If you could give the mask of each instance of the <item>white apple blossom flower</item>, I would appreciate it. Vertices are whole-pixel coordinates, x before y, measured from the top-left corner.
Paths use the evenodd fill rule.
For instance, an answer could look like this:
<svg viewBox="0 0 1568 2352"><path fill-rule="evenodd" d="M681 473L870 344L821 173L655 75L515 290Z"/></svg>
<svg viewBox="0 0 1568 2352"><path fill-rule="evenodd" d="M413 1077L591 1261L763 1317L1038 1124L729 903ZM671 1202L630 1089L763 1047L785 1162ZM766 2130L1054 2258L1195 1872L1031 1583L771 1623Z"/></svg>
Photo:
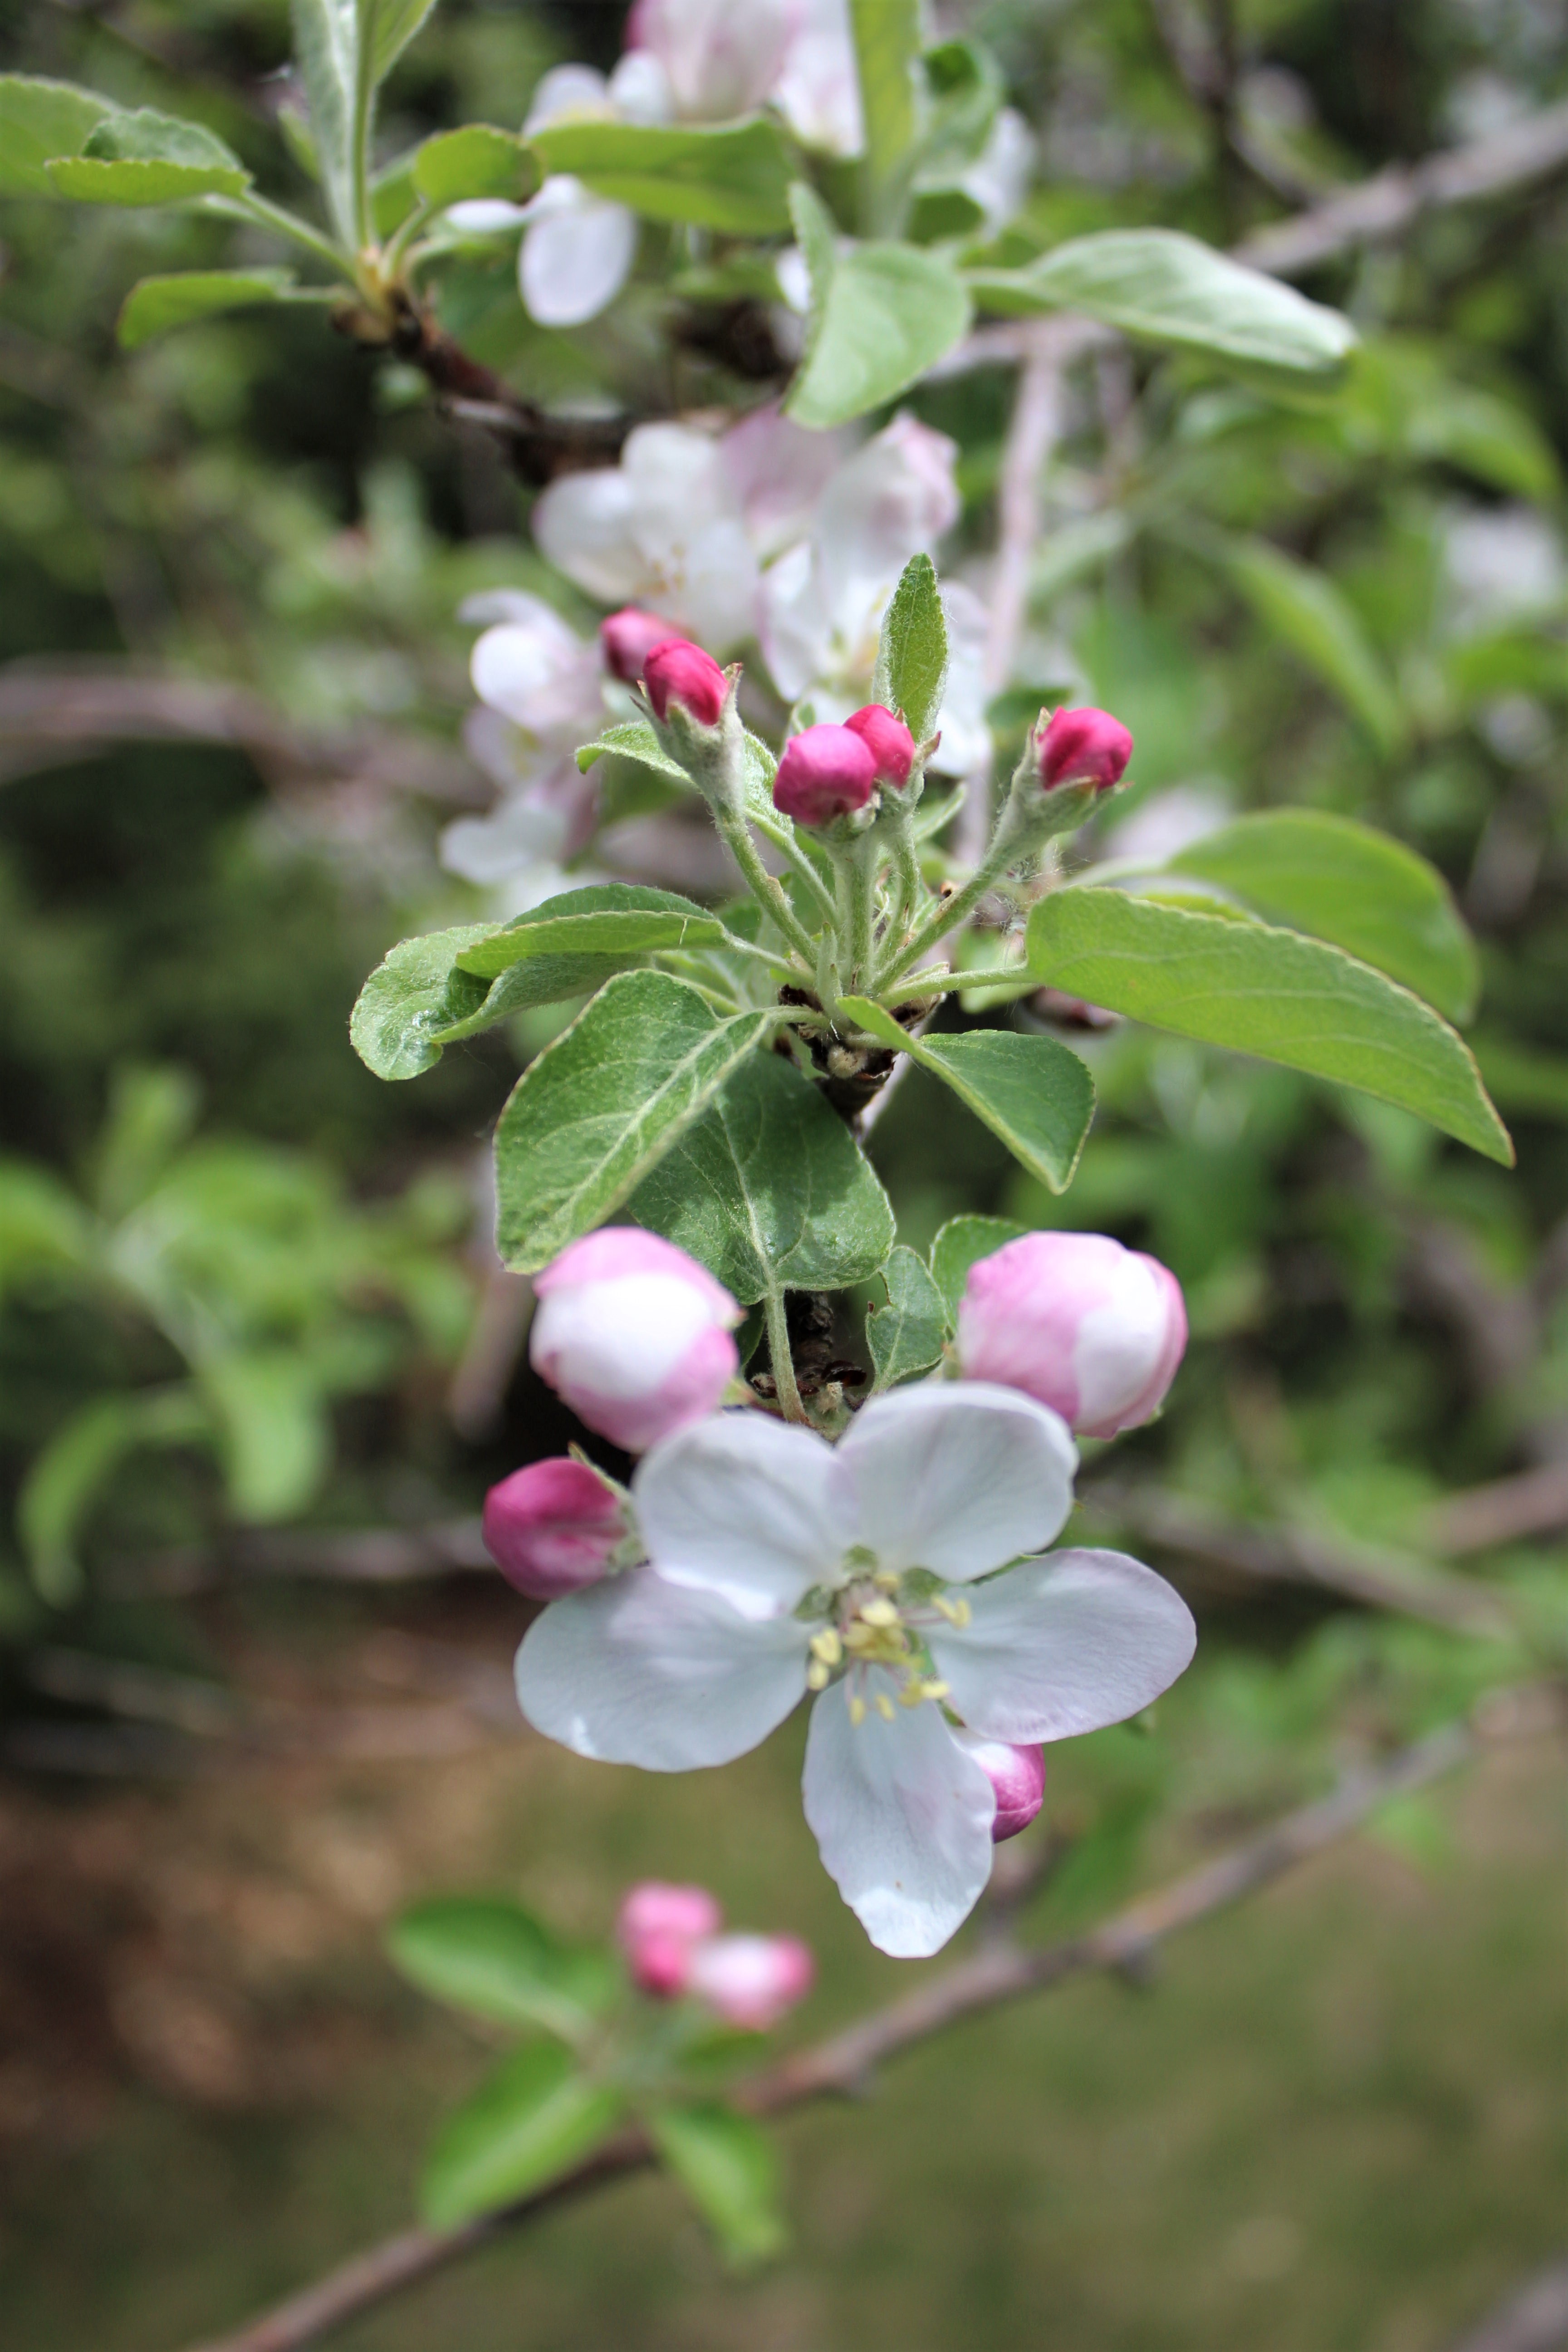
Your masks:
<svg viewBox="0 0 1568 2352"><path fill-rule="evenodd" d="M1077 1452L1060 1417L1015 1391L963 1381L909 1387L867 1405L839 1444L752 1412L712 1415L655 1446L637 1471L632 1490L650 1564L551 1604L527 1633L516 1660L519 1703L531 1725L584 1757L668 1771L721 1765L758 1746L809 1689L817 1692L806 1746L804 1804L826 1866L875 1944L895 1956L926 1956L943 1946L973 1907L990 1874L997 1792L991 1776L958 1732L1017 1746L1093 1731L1142 1710L1186 1667L1196 1638L1187 1607L1162 1578L1120 1553L1075 1549L1037 1557L1068 1517Z"/></svg>
<svg viewBox="0 0 1568 2352"><path fill-rule="evenodd" d="M841 157L858 156L864 148L864 131L858 79L847 0L795 0L795 31L773 91L773 100L793 131L805 144Z"/></svg>
<svg viewBox="0 0 1568 2352"><path fill-rule="evenodd" d="M959 515L952 441L905 414L858 446L847 434L809 434L766 407L719 436L678 423L639 426L628 438L618 467L563 477L542 494L532 513L535 542L549 560L593 596L657 611L721 657L756 635L778 691L792 700L809 695L819 719L840 719L868 700L883 609L910 556L934 549ZM952 658L936 771L965 774L987 753L984 663L985 615L978 598L959 583L943 589Z"/></svg>

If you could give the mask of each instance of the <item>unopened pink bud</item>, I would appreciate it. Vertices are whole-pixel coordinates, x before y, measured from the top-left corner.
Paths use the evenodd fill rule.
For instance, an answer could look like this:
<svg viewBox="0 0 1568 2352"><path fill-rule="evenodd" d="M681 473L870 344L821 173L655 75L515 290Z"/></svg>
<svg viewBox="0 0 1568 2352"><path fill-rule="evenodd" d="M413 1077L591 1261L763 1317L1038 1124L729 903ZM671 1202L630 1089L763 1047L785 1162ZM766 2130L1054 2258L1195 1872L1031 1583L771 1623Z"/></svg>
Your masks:
<svg viewBox="0 0 1568 2352"><path fill-rule="evenodd" d="M677 1998L688 1989L693 1952L701 1942L715 1937L721 1924L721 1911L714 1896L700 1886L642 1881L627 1892L617 1916L616 1935L634 1980L645 1990L663 1999Z"/></svg>
<svg viewBox="0 0 1568 2352"><path fill-rule="evenodd" d="M958 1353L964 1377L1018 1387L1058 1412L1078 1433L1103 1439L1151 1419L1166 1395L1185 1348L1187 1328L1183 1295L1174 1276L1156 1260L1102 1235L1043 1231L1022 1235L971 1266L958 1313Z"/></svg>
<svg viewBox="0 0 1568 2352"><path fill-rule="evenodd" d="M607 616L600 623L599 635L606 667L614 677L626 683L635 683L643 677L647 657L658 646L682 642L668 622L631 605Z"/></svg>
<svg viewBox="0 0 1568 2352"><path fill-rule="evenodd" d="M1065 785L1089 783L1100 792L1119 783L1131 760L1134 741L1129 729L1110 714L1095 708L1057 709L1038 742L1041 781L1047 791Z"/></svg>
<svg viewBox="0 0 1568 2352"><path fill-rule="evenodd" d="M630 1452L642 1452L662 1437L714 1410L740 1367L731 1330L742 1316L734 1298L694 1260L669 1242L638 1228L609 1227L573 1244L534 1279L538 1304L530 1338L531 1363L587 1425Z"/></svg>
<svg viewBox="0 0 1568 2352"><path fill-rule="evenodd" d="M786 744L773 783L773 804L785 815L809 825L819 825L864 807L876 789L877 763L872 749L858 733L843 725L823 723L806 728Z"/></svg>
<svg viewBox="0 0 1568 2352"><path fill-rule="evenodd" d="M678 636L668 636L644 652L642 676L648 700L658 719L666 719L672 699L702 725L712 726L718 722L729 692L729 681L722 668L703 648Z"/></svg>
<svg viewBox="0 0 1568 2352"><path fill-rule="evenodd" d="M997 1799L992 1833L994 1843L1005 1842L1028 1826L1038 1813L1043 1802L1046 1770L1043 1748L1037 1745L1019 1746L985 1739L966 1732L956 1732L957 1741L990 1778Z"/></svg>
<svg viewBox="0 0 1568 2352"><path fill-rule="evenodd" d="M619 1494L589 1465L567 1456L531 1463L493 1486L487 1496L482 1517L483 1539L491 1557L510 1583L530 1597L547 1601L601 1580L629 1532L625 1508Z"/></svg>
<svg viewBox="0 0 1568 2352"><path fill-rule="evenodd" d="M876 779L901 788L908 781L915 752L914 738L907 725L883 706L871 704L851 714L843 724L863 740L874 757Z"/></svg>
<svg viewBox="0 0 1568 2352"><path fill-rule="evenodd" d="M742 2030L766 2032L807 1994L816 1977L815 1958L809 1948L796 1937L752 1935L730 1935L699 1943L692 1953L687 1988L729 2024Z"/></svg>

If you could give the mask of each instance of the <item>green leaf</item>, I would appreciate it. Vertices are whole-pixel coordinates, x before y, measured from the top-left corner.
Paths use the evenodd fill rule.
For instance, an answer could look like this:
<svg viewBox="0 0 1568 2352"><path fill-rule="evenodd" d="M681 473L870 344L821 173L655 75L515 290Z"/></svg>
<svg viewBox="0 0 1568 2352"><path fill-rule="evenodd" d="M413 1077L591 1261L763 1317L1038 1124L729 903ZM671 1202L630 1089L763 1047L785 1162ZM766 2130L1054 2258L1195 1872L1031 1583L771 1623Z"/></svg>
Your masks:
<svg viewBox="0 0 1568 2352"><path fill-rule="evenodd" d="M402 941L391 950L364 983L351 1016L350 1036L355 1051L375 1075L388 1080L410 1079L434 1066L440 1055L437 1034L475 1016L489 992L477 977L458 971L457 958L463 949L489 935L495 925L477 924L457 927Z"/></svg>
<svg viewBox="0 0 1568 2352"><path fill-rule="evenodd" d="M777 2254L787 2242L787 2229L779 2206L779 2165L773 2144L757 2123L717 2101L659 2107L649 2112L648 2126L660 2154L711 2229L726 2261L738 2269L749 2268Z"/></svg>
<svg viewBox="0 0 1568 2352"><path fill-rule="evenodd" d="M588 2157L607 2137L623 2113L622 2094L611 2086L595 2084L578 2071L571 2053L555 2042L531 2042L515 2051L473 2097L447 2120L432 2149L423 2176L422 2201L426 2220L435 2228L449 2227L528 2195Z"/></svg>
<svg viewBox="0 0 1568 2352"><path fill-rule="evenodd" d="M934 565L928 554L918 553L906 564L883 618L871 692L872 701L902 712L917 743L926 740L934 730L945 688L948 667L947 629Z"/></svg>
<svg viewBox="0 0 1568 2352"><path fill-rule="evenodd" d="M693 788L691 779L684 769L664 751L650 722L639 720L612 725L598 738L579 749L574 756L580 772L585 772L600 759L609 754L637 763L660 778L689 792Z"/></svg>
<svg viewBox="0 0 1568 2352"><path fill-rule="evenodd" d="M183 1444L209 1434L210 1420L192 1388L183 1384L100 1399L75 1413L31 1462L16 1501L16 1527L37 1592L54 1606L65 1606L79 1596L83 1580L76 1545L85 1517L109 1478L127 1454L144 1445Z"/></svg>
<svg viewBox="0 0 1568 2352"><path fill-rule="evenodd" d="M498 1246L504 1262L519 1272L535 1272L620 1205L710 1102L732 1070L761 1043L773 1024L772 1013L748 1013L721 1021L697 990L665 974L639 971L616 976L523 1074L504 1108L496 1136Z"/></svg>
<svg viewBox="0 0 1568 2352"><path fill-rule="evenodd" d="M1036 906L1029 923L1029 962L1043 982L1164 1030L1261 1056L1395 1103L1491 1159L1511 1166L1513 1151L1464 1043L1435 1012L1384 975L1331 946L1288 930L1159 906L1103 887L1056 890Z"/></svg>
<svg viewBox="0 0 1568 2352"><path fill-rule="evenodd" d="M479 198L500 198L521 204L535 193L542 180L536 153L517 135L487 124L475 123L426 139L415 153L411 165L413 184L424 200L441 208L459 201Z"/></svg>
<svg viewBox="0 0 1568 2352"><path fill-rule="evenodd" d="M362 37L368 42L369 74L373 86L379 86L432 12L435 0L360 0Z"/></svg>
<svg viewBox="0 0 1568 2352"><path fill-rule="evenodd" d="M311 132L329 211L340 240L352 251L359 242L355 194L357 128L369 98L362 89L362 10L358 0L289 0L295 52L305 88Z"/></svg>
<svg viewBox="0 0 1568 2352"><path fill-rule="evenodd" d="M75 1195L49 1171L33 1162L19 1160L0 1160L0 1303L13 1286L38 1274L70 1272L90 1266L95 1254L94 1224Z"/></svg>
<svg viewBox="0 0 1568 2352"><path fill-rule="evenodd" d="M874 1391L879 1391L925 1372L941 1361L947 1321L943 1297L935 1279L914 1251L901 1245L892 1250L882 1274L889 1292L887 1305L871 1307L867 1317L867 1336L875 1371Z"/></svg>
<svg viewBox="0 0 1568 2352"><path fill-rule="evenodd" d="M149 109L107 113L91 131L80 153L53 161L45 167L54 189L72 200L135 206L185 201L206 194L239 195L249 184L252 176L225 142L203 126Z"/></svg>
<svg viewBox="0 0 1568 2352"><path fill-rule="evenodd" d="M1408 730L1396 693L1352 606L1330 575L1290 556L1262 539L1235 539L1224 542L1218 556L1225 571L1261 620L1322 680L1362 724L1378 750L1389 757L1403 747Z"/></svg>
<svg viewBox="0 0 1568 2352"><path fill-rule="evenodd" d="M1279 369L1317 373L1337 367L1356 342L1354 329L1341 314L1310 301L1293 289L1180 232L1152 229L1102 231L1064 243L1023 270L971 270L967 281L983 307L1012 313L1063 309L1084 311L1135 337Z"/></svg>
<svg viewBox="0 0 1568 2352"><path fill-rule="evenodd" d="M518 2027L538 2025L573 2043L587 2035L616 1991L616 1974L605 1953L563 1944L521 1906L499 1898L453 1897L425 1901L404 1914L389 1932L388 1948L395 1963L416 1985L437 1999L498 2024Z"/></svg>
<svg viewBox="0 0 1568 2352"><path fill-rule="evenodd" d="M1094 1112L1094 1087L1087 1065L1057 1040L1001 1030L982 1030L920 1038L911 1037L888 1013L868 1000L850 996L839 1000L849 1020L896 1050L903 1050L948 1086L971 1110L1005 1142L1020 1163L1055 1192L1064 1192L1070 1182Z"/></svg>
<svg viewBox="0 0 1568 2352"><path fill-rule="evenodd" d="M685 1134L626 1203L629 1216L688 1250L746 1306L780 1288L837 1289L873 1275L885 1260L894 1238L893 1213L880 1183L847 1126L802 1072L779 1055L752 1055L728 1077L716 1101Z"/></svg>
<svg viewBox="0 0 1568 2352"><path fill-rule="evenodd" d="M964 1215L950 1220L937 1234L931 1248L931 1272L946 1308L949 1328L954 1328L970 1266L1029 1230L1013 1221L984 1216Z"/></svg>
<svg viewBox="0 0 1568 2352"><path fill-rule="evenodd" d="M758 117L728 127L658 127L597 121L556 121L532 134L531 142L548 172L571 173L601 195L615 199L652 221L689 223L730 235L768 236L788 228L789 153L774 123Z"/></svg>
<svg viewBox="0 0 1568 2352"><path fill-rule="evenodd" d="M624 957L717 943L724 938L724 925L708 911L677 894L648 887L615 883L569 892L541 904L459 952L457 961L460 971L491 978L528 957L589 954Z"/></svg>
<svg viewBox="0 0 1568 2352"><path fill-rule="evenodd" d="M135 349L160 334L215 314L248 305L289 300L297 286L295 273L286 268L261 268L247 269L177 273L142 279L131 289L122 307L118 324L118 340L123 348ZM300 299L314 301L324 298L313 289ZM343 289L336 289L328 299L339 299Z"/></svg>
<svg viewBox="0 0 1568 2352"><path fill-rule="evenodd" d="M1165 872L1194 875L1230 890L1266 916L1337 945L1409 988L1452 1021L1464 1022L1473 1012L1479 979L1478 953L1442 876L1417 854L1387 835L1346 818L1320 812L1290 809L1247 814L1168 859Z"/></svg>
<svg viewBox="0 0 1568 2352"><path fill-rule="evenodd" d="M65 82L18 75L0 75L0 195L52 195L56 191L44 167L50 160L79 154L94 127L113 110L110 102L93 92Z"/></svg>
<svg viewBox="0 0 1568 2352"><path fill-rule="evenodd" d="M962 338L970 321L969 296L954 269L938 255L904 244L869 243L837 251L833 223L813 191L799 183L791 190L791 209L812 280L812 313L805 355L784 405L786 414L807 429L826 429L847 422L891 399L915 381Z"/></svg>
<svg viewBox="0 0 1568 2352"><path fill-rule="evenodd" d="M279 1349L245 1350L226 1349L202 1362L198 1375L200 1389L212 1404L220 1436L229 1505L237 1519L253 1524L268 1524L297 1514L311 1498L325 1474L331 1453L331 1424L318 1374L310 1361L300 1352Z"/></svg>
<svg viewBox="0 0 1568 2352"><path fill-rule="evenodd" d="M916 69L921 46L919 0L847 0L864 125L866 170L871 184L874 225L894 228L897 221L879 216L878 192L891 192L903 176L916 138Z"/></svg>

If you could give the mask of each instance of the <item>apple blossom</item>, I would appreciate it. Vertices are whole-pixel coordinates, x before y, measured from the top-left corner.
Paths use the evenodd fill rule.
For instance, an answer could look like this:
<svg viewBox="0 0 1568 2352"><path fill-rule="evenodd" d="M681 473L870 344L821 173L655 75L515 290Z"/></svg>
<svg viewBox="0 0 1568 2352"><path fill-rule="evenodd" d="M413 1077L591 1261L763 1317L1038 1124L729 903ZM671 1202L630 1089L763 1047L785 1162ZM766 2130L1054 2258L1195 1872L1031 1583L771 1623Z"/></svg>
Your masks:
<svg viewBox="0 0 1568 2352"><path fill-rule="evenodd" d="M1196 1638L1188 1610L1169 1584L1136 1561L1110 1551L1071 1549L1039 1557L1069 1512L1076 1453L1062 1418L1018 1391L979 1381L908 1386L868 1404L836 1448L815 1433L752 1413L716 1414L664 1440L638 1467L632 1487L650 1564L551 1604L526 1634L516 1659L519 1704L533 1727L585 1757L672 1771L722 1764L757 1746L809 1690L816 1693L807 1742L803 1799L824 1863L876 1945L899 1957L938 1950L967 1916L989 1876L998 1789L957 1731L1013 1747L1085 1733L1142 1710L1186 1667Z"/></svg>
<svg viewBox="0 0 1568 2352"><path fill-rule="evenodd" d="M1156 1260L1104 1235L1038 1231L1020 1236L971 1266L957 1318L957 1354L964 1375L1019 1389L1051 1408L1080 1433L1104 1439L1151 1419L1162 1402L1185 1349L1187 1328L1182 1291L1174 1276Z"/></svg>
<svg viewBox="0 0 1568 2352"><path fill-rule="evenodd" d="M587 1425L628 1451L640 1452L685 1424L713 1411L740 1367L731 1330L742 1318L736 1301L697 1262L673 1244L642 1229L608 1227L573 1244L534 1278L538 1304L529 1340L531 1365Z"/></svg>
<svg viewBox="0 0 1568 2352"><path fill-rule="evenodd" d="M587 1464L572 1457L558 1457L531 1463L489 1489L483 1510L482 1531L487 1550L510 1583L531 1598L548 1601L596 1581L618 1563L627 1548L631 1532L623 1496L616 1486Z"/></svg>
<svg viewBox="0 0 1568 2352"><path fill-rule="evenodd" d="M723 121L755 111L768 95L783 66L793 26L791 0L748 0L739 7L733 0L637 0L627 20L625 38L628 51L646 51L662 70L679 119L693 121Z"/></svg>
<svg viewBox="0 0 1568 2352"><path fill-rule="evenodd" d="M525 226L519 256L519 287L525 309L542 325L563 327L584 323L602 311L621 289L635 260L641 229L637 215L625 205L595 194L571 174L553 174L528 205L516 208L516 218ZM600 120L658 124L670 115L669 94L661 76L649 72L649 60L626 57L608 79L588 66L563 65L542 76L522 128L525 136L562 121Z"/></svg>
<svg viewBox="0 0 1568 2352"><path fill-rule="evenodd" d="M686 1989L735 2029L766 2032L809 1992L816 1971L811 1948L795 1937L731 1934L698 1943L691 1950Z"/></svg>
<svg viewBox="0 0 1568 2352"><path fill-rule="evenodd" d="M1036 1818L1043 1802L1046 1767L1043 1751L1037 1744L1015 1745L998 1741L980 1739L968 1733L955 1734L959 1743L986 1772L995 1792L996 1810L992 1827L993 1843L1001 1843L1022 1832Z"/></svg>
<svg viewBox="0 0 1568 2352"><path fill-rule="evenodd" d="M1134 740L1125 726L1109 713L1093 708L1064 709L1055 711L1037 741L1041 780L1047 792L1067 785L1088 783L1100 792L1119 784L1131 759Z"/></svg>
<svg viewBox="0 0 1568 2352"><path fill-rule="evenodd" d="M599 625L599 638L607 669L614 677L630 685L641 679L647 654L675 635L668 621L628 605L605 618Z"/></svg>
<svg viewBox="0 0 1568 2352"><path fill-rule="evenodd" d="M723 1916L715 1898L703 1887L649 1881L633 1886L622 1902L616 1922L616 1936L634 1981L644 1990L662 1999L678 1998L687 1988L693 1948L702 1940L717 1935Z"/></svg>
<svg viewBox="0 0 1568 2352"><path fill-rule="evenodd" d="M703 726L715 726L722 711L730 686L722 667L700 646L679 637L668 637L650 649L644 661L644 682L648 701L658 719L666 720L672 699Z"/></svg>
<svg viewBox="0 0 1568 2352"><path fill-rule="evenodd" d="M773 787L773 804L785 815L814 827L858 810L869 801L876 790L877 764L873 750L858 733L845 726L826 723L807 727L789 740L781 758Z"/></svg>
<svg viewBox="0 0 1568 2352"><path fill-rule="evenodd" d="M873 703L849 714L843 725L859 736L872 753L877 779L901 788L908 781L916 749L913 737L904 721L883 707Z"/></svg>

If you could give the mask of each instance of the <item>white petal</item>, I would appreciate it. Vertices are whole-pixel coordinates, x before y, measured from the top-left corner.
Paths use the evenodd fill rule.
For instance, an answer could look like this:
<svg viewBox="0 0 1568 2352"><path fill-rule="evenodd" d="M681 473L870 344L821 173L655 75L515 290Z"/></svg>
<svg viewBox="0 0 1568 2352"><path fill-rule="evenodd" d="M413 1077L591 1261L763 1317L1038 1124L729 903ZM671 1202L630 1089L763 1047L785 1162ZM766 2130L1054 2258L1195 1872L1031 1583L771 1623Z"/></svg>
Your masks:
<svg viewBox="0 0 1568 2352"><path fill-rule="evenodd" d="M611 117L609 89L604 76L593 68L569 63L548 70L537 83L522 129L525 136L554 121L575 120L602 120Z"/></svg>
<svg viewBox="0 0 1568 2352"><path fill-rule="evenodd" d="M723 467L741 503L746 532L763 559L792 544L809 529L813 512L830 477L847 454L850 439L846 432L806 431L784 416L775 404L768 404L742 420L724 434L719 447ZM783 257L779 257L774 268L784 281Z"/></svg>
<svg viewBox="0 0 1568 2352"><path fill-rule="evenodd" d="M608 603L641 602L650 584L648 567L634 533L635 500L632 485L622 467L603 467L563 476L542 491L532 509L531 523L535 544L546 559L588 593Z"/></svg>
<svg viewBox="0 0 1568 2352"><path fill-rule="evenodd" d="M984 713L989 695L985 680L986 643L990 625L986 610L978 596L962 583L947 583L942 587L942 597L949 640L950 665L943 704L937 721L942 742L930 763L933 772L964 776L991 757L992 739Z"/></svg>
<svg viewBox="0 0 1568 2352"><path fill-rule="evenodd" d="M500 199L479 199L461 200L447 207L445 218L449 226L466 235L487 236L505 233L523 224L529 215L527 208Z"/></svg>
<svg viewBox="0 0 1568 2352"><path fill-rule="evenodd" d="M805 142L842 157L858 154L863 146L864 134L858 74L846 0L798 0L795 32L773 95L794 132Z"/></svg>
<svg viewBox="0 0 1568 2352"><path fill-rule="evenodd" d="M1064 1549L1043 1559L1030 1559L967 1594L973 1615L967 1628L932 1633L929 1642L938 1674L950 1684L953 1706L970 1729L987 1738L1026 1744L1083 1734L1125 1719L1150 1704L1184 1671L1195 1650L1196 1629L1184 1601L1163 1578L1130 1557L1106 1550Z"/></svg>
<svg viewBox="0 0 1568 2352"><path fill-rule="evenodd" d="M895 1957L924 1957L941 1948L962 1924L988 1881L993 1857L994 1788L979 1764L958 1747L938 1706L930 1703L898 1709L888 1723L873 1704L879 1684L891 1696L892 1678L874 1670L866 1679L873 1703L858 1726L849 1720L847 1681L824 1691L812 1712L804 1774L804 1808L825 1866L877 1947Z"/></svg>
<svg viewBox="0 0 1568 2352"><path fill-rule="evenodd" d="M828 657L829 639L811 542L805 540L781 555L762 576L760 638L771 675L782 697L793 702L823 670Z"/></svg>
<svg viewBox="0 0 1568 2352"><path fill-rule="evenodd" d="M521 1713L535 1728L584 1757L668 1772L723 1764L756 1747L792 1709L805 1687L807 1627L787 1618L763 1624L744 1620L714 1594L677 1589L651 1570L640 1568L547 1606L524 1638L516 1659L516 1684Z"/></svg>
<svg viewBox="0 0 1568 2352"><path fill-rule="evenodd" d="M866 1406L836 1452L833 1476L844 1496L843 1514L881 1564L898 1570L921 1566L946 1579L967 1581L1048 1544L1065 1522L1071 1507L1076 1449L1061 1418L1019 1391L982 1382L940 1382L900 1390Z"/></svg>
<svg viewBox="0 0 1568 2352"><path fill-rule="evenodd" d="M531 798L518 797L504 801L491 816L458 818L442 831L438 855L444 869L477 885L493 884L527 868L544 864L553 869L566 845L569 827L563 813Z"/></svg>
<svg viewBox="0 0 1568 2352"><path fill-rule="evenodd" d="M585 196L580 205L531 220L520 249L519 279L522 300L531 318L545 326L566 327L582 323L596 316L615 299L627 277L636 254L639 228L635 214L616 203Z"/></svg>
<svg viewBox="0 0 1568 2352"><path fill-rule="evenodd" d="M647 48L631 48L624 52L609 78L608 97L619 119L631 123L656 126L668 123L675 111L674 100L668 75L657 58Z"/></svg>
<svg viewBox="0 0 1568 2352"><path fill-rule="evenodd" d="M632 1480L638 1517L650 1558L668 1581L722 1594L736 1610L753 1619L786 1615L814 1584L834 1580L850 1538L832 1507L833 1448L814 1433L750 1412L718 1414L667 1439L650 1451Z"/></svg>
<svg viewBox="0 0 1568 2352"><path fill-rule="evenodd" d="M551 722L566 689L566 699L582 705L590 688L597 693L598 666L595 651L586 646L557 616L542 607L542 618L505 622L486 629L475 644L470 657L470 677L479 698L514 721L540 731Z"/></svg>

